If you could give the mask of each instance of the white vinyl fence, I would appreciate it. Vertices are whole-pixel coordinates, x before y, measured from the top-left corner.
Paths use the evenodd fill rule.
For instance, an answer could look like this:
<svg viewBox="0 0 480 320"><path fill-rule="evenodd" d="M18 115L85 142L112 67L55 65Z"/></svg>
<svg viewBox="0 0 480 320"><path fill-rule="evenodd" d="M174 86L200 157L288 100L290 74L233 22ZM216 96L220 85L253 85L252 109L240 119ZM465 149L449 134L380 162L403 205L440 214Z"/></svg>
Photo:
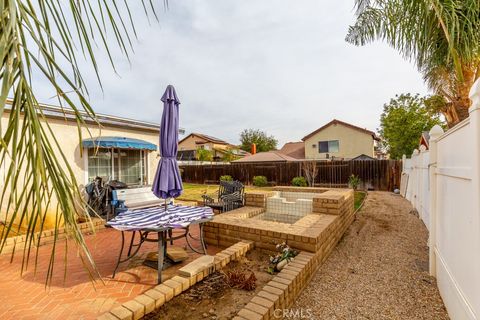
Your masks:
<svg viewBox="0 0 480 320"><path fill-rule="evenodd" d="M444 133L440 127L436 126L430 131L430 139L429 152L423 147L419 150L415 150L410 159L404 159L401 192L417 210L429 231L430 273L436 277L439 289L451 319L480 319L480 82L476 81L471 92L472 105L469 118Z"/></svg>

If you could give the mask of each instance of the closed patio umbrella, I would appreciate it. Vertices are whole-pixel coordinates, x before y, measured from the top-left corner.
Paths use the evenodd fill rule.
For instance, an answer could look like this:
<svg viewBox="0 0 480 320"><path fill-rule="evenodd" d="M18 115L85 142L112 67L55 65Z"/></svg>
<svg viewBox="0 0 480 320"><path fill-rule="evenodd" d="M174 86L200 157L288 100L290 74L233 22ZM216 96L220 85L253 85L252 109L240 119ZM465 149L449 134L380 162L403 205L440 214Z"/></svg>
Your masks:
<svg viewBox="0 0 480 320"><path fill-rule="evenodd" d="M159 139L160 149L160 159L152 187L152 191L158 198L165 199L165 211L169 210L166 201L167 198L173 198L177 197L181 194L183 187L179 170L176 158L178 145L179 117L179 106L180 102L172 85L168 85L161 99L164 105L160 127L160 135ZM158 232L159 247L158 250L158 283L161 283L161 272L163 268L164 254L164 232Z"/></svg>
<svg viewBox="0 0 480 320"><path fill-rule="evenodd" d="M179 117L179 106L180 102L172 85L168 85L161 99L164 105L160 128L160 136L159 140L160 146L160 160L157 169L152 188L153 193L159 198L165 199L170 198L176 198L182 193L183 187L179 170L176 158L178 145Z"/></svg>

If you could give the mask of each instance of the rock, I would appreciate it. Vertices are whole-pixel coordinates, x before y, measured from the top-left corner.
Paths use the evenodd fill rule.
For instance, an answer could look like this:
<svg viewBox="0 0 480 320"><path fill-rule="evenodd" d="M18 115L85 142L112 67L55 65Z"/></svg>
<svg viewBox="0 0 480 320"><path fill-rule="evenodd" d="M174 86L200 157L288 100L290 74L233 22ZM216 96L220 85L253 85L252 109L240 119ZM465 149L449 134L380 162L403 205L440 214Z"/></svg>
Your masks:
<svg viewBox="0 0 480 320"><path fill-rule="evenodd" d="M208 314L206 313L204 313L202 314L203 318L207 318L208 316Z"/></svg>
<svg viewBox="0 0 480 320"><path fill-rule="evenodd" d="M214 313L215 315L215 310L213 308L209 310L209 313L213 315Z"/></svg>

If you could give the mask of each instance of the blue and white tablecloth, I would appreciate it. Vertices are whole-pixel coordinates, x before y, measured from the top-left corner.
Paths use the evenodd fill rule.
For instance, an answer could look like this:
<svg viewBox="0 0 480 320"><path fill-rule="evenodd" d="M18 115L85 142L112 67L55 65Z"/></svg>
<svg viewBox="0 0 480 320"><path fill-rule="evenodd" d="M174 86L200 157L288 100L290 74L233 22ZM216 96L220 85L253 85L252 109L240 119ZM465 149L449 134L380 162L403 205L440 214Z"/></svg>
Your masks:
<svg viewBox="0 0 480 320"><path fill-rule="evenodd" d="M126 211L118 214L115 218L107 222L107 225L121 231L135 231L153 229L151 230L161 229L180 228L185 227L199 220L212 219L213 217L213 212L211 208L207 207L202 207L175 205L169 204L166 211L164 206L153 207Z"/></svg>

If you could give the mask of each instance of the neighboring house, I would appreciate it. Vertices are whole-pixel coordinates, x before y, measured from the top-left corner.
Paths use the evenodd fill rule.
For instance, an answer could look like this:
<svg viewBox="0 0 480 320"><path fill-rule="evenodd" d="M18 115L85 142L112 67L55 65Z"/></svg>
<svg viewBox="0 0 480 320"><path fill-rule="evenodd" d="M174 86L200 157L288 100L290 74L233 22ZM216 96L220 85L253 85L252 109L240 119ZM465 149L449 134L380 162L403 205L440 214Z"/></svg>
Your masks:
<svg viewBox="0 0 480 320"><path fill-rule="evenodd" d="M374 160L376 159L372 157L364 154L362 154L356 157L351 159L352 160Z"/></svg>
<svg viewBox="0 0 480 320"><path fill-rule="evenodd" d="M272 162L288 162L299 161L299 160L284 154L279 151L269 151L267 152L259 152L255 154L247 156L244 157L244 158L233 161L233 163L249 163Z"/></svg>
<svg viewBox="0 0 480 320"><path fill-rule="evenodd" d="M279 152L290 157L297 159L305 159L305 143L302 141L298 142L289 142L284 145L278 152Z"/></svg>
<svg viewBox="0 0 480 320"><path fill-rule="evenodd" d="M375 146L380 139L372 131L341 121L335 119L307 135L302 139L304 143L306 159L316 159L320 160L331 159L343 159L348 160L363 155L371 157L375 157Z"/></svg>
<svg viewBox="0 0 480 320"><path fill-rule="evenodd" d="M242 150L238 147L223 140L208 135L197 133L191 133L179 142L178 149L178 160L192 161L197 159L196 153L198 149L203 149L208 150L212 152L213 160L218 161L222 160L227 153L231 152L237 157L243 157L249 153Z"/></svg>
<svg viewBox="0 0 480 320"><path fill-rule="evenodd" d="M426 150L429 150L429 144L430 136L428 131L424 131L421 136L419 144L422 145L424 145L426 148Z"/></svg>

